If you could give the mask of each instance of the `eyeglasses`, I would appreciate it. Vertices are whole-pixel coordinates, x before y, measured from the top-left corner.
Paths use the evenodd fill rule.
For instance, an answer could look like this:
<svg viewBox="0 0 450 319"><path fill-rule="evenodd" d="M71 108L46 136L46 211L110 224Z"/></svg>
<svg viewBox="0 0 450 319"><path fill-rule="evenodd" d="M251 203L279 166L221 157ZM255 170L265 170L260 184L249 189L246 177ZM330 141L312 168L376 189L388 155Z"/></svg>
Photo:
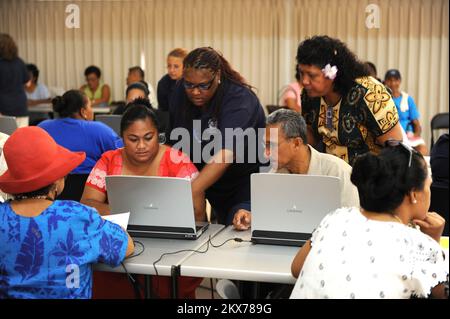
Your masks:
<svg viewBox="0 0 450 319"><path fill-rule="evenodd" d="M406 150L409 152L409 157L408 168L410 168L412 163L412 158L413 152L418 154L418 152L414 149L408 145L398 140L390 139L386 141L385 142L385 147L395 147L400 145L401 146Z"/></svg>
<svg viewBox="0 0 450 319"><path fill-rule="evenodd" d="M202 91L206 91L210 89L217 73L216 71L213 75L212 79L208 82L206 83L195 84L185 81L183 83L185 89L190 90L197 88Z"/></svg>

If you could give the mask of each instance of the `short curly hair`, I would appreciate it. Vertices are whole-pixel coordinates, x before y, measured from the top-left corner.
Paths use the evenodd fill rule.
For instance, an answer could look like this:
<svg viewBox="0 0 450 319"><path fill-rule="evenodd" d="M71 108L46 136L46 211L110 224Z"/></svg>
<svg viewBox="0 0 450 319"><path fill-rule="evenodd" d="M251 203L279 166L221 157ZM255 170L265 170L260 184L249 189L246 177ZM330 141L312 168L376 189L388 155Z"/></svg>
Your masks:
<svg viewBox="0 0 450 319"><path fill-rule="evenodd" d="M99 78L101 77L101 69L94 65L90 65L92 66L88 66L85 70L84 74L87 78L88 75L93 73L94 74Z"/></svg>
<svg viewBox="0 0 450 319"><path fill-rule="evenodd" d="M315 36L311 38L308 38L300 43L297 52L297 64L314 65L322 69L328 64L332 66L336 66L338 70L337 75L334 81L334 90L344 96L346 95L354 84L356 78L369 75L367 69L363 63L359 61L355 54L348 49L345 43L337 39L326 36Z"/></svg>

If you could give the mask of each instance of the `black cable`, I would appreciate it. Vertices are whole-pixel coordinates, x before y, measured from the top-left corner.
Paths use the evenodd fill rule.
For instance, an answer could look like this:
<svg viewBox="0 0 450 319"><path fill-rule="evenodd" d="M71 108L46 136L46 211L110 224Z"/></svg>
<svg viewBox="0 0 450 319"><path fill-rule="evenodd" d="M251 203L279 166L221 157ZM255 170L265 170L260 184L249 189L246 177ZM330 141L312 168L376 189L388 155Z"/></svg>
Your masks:
<svg viewBox="0 0 450 319"><path fill-rule="evenodd" d="M222 243L218 245L214 245L212 242L211 235L210 235L208 240L206 243L206 250L202 251L198 249L197 250L189 249L181 250L173 252L167 253L163 253L157 260L153 262L153 266L155 271L156 276L159 276L158 273L157 269L156 264L162 260L164 256L176 254L184 252L202 253L206 253L209 249L209 245L210 245L215 248L218 248L224 245L228 242L230 241L243 242L251 242L251 240L245 240L241 238L236 237L228 239ZM157 284L155 290L156 291L158 290L159 286L159 280L157 280Z"/></svg>
<svg viewBox="0 0 450 319"><path fill-rule="evenodd" d="M210 278L210 282L211 288L210 287L211 291L211 299L215 299L214 296L214 289L213 282L213 278Z"/></svg>
<svg viewBox="0 0 450 319"><path fill-rule="evenodd" d="M157 260L153 262L153 266L155 271L156 276L159 276L158 273L156 266L157 263L162 260L163 257L167 255L177 254L183 252L189 252L206 253L209 249L209 244L210 238L207 242L207 246L205 250L204 251L189 249L181 250L173 252L167 253L162 254ZM157 284L155 290L156 291L158 291L159 287L159 280L157 280Z"/></svg>
<svg viewBox="0 0 450 319"><path fill-rule="evenodd" d="M137 279L133 277L133 275L129 273L123 262L121 262L121 264L132 286L135 293L136 300L137 299L142 299L141 292L142 287ZM138 244L142 247L142 249L139 253L130 255L130 256L125 258L125 260L131 259L141 255L145 250L145 246L141 242L132 240L135 245Z"/></svg>
<svg viewBox="0 0 450 319"><path fill-rule="evenodd" d="M228 239L222 243L218 245L214 245L211 240L211 238L209 239L209 243L210 241L212 247L217 248L218 248L224 245L228 242L230 241L241 242L251 242L251 240L245 240L241 238L235 237L233 238Z"/></svg>
<svg viewBox="0 0 450 319"><path fill-rule="evenodd" d="M130 255L130 256L125 258L126 260L134 258L139 256L145 251L145 247L143 243L139 241L133 240L134 245L139 244L142 248L142 249L139 253Z"/></svg>

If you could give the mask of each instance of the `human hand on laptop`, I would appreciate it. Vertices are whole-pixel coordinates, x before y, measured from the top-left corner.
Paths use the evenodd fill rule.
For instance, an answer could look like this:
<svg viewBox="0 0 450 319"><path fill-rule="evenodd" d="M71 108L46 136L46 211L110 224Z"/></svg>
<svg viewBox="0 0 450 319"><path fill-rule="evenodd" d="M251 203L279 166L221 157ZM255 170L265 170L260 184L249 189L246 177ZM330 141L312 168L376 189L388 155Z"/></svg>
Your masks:
<svg viewBox="0 0 450 319"><path fill-rule="evenodd" d="M233 225L236 230L246 230L250 228L251 224L251 212L248 211L244 209L239 209L235 214L233 220Z"/></svg>

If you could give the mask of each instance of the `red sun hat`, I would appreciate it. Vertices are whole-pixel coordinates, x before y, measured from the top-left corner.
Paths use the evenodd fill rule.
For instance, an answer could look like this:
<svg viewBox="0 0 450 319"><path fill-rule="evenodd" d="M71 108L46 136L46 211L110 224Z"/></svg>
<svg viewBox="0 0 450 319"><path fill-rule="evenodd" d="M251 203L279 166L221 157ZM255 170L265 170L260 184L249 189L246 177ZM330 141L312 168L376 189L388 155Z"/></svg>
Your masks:
<svg viewBox="0 0 450 319"><path fill-rule="evenodd" d="M35 191L50 185L59 179L65 176L84 161L86 156L84 152L72 152L56 143L52 137L44 130L35 126L18 128L8 139L4 146L3 151L8 168L6 172L0 177L0 189L4 192L10 194L20 194Z"/></svg>

